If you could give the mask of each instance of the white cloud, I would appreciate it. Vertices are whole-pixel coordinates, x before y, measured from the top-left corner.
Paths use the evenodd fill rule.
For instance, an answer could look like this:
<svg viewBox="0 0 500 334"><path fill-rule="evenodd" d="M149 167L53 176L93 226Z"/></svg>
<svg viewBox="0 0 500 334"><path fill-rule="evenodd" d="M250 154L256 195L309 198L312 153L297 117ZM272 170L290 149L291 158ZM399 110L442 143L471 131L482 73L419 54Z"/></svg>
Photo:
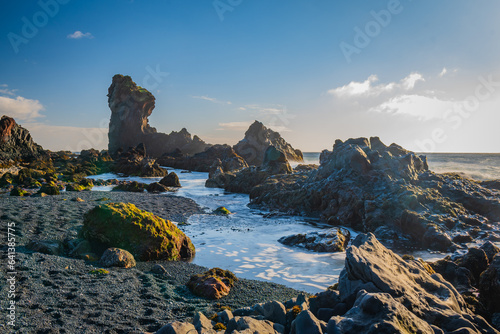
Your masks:
<svg viewBox="0 0 500 334"><path fill-rule="evenodd" d="M286 107L280 104L263 106L258 104L253 104L249 105L245 105L243 109L239 108L242 110L249 110L256 111L262 114L269 115L278 115L285 114L286 112Z"/></svg>
<svg viewBox="0 0 500 334"><path fill-rule="evenodd" d="M365 81L361 82L353 81L346 85L328 90L328 94L333 95L339 98L364 97L376 97L382 95L380 94L389 93L398 90L413 90L418 81L425 81L424 77L420 74L415 72L409 75L398 82L392 82L385 84L373 85L379 80L377 75L370 75Z"/></svg>
<svg viewBox="0 0 500 334"><path fill-rule="evenodd" d="M371 112L376 112L400 115L407 115L412 116L424 121L435 119L444 119L446 111L452 109L457 102L451 101L441 100L435 97L430 97L419 95L399 95L377 106L370 109Z"/></svg>
<svg viewBox="0 0 500 334"><path fill-rule="evenodd" d="M227 101L221 101L215 98L210 97L206 96L192 96L192 98L197 99L205 100L210 102L220 104L231 105L232 103L233 102Z"/></svg>
<svg viewBox="0 0 500 334"><path fill-rule="evenodd" d="M229 130L232 131L236 131L247 130L248 128L252 123L253 122L229 122L227 123L219 123L220 128L219 128L216 130L223 131Z"/></svg>
<svg viewBox="0 0 500 334"><path fill-rule="evenodd" d="M446 75L448 70L444 67L441 72L440 71L439 77L444 77L442 76Z"/></svg>
<svg viewBox="0 0 500 334"><path fill-rule="evenodd" d="M4 96L0 96L0 115L6 115L11 117L17 120L31 120L44 116L39 113L44 110L45 110L44 106L37 100L27 99L23 97L19 96L15 98Z"/></svg>
<svg viewBox="0 0 500 334"><path fill-rule="evenodd" d="M80 31L75 31L74 33L67 35L67 38L72 39L76 39L87 38L91 39L95 37L90 33L91 32L83 33Z"/></svg>

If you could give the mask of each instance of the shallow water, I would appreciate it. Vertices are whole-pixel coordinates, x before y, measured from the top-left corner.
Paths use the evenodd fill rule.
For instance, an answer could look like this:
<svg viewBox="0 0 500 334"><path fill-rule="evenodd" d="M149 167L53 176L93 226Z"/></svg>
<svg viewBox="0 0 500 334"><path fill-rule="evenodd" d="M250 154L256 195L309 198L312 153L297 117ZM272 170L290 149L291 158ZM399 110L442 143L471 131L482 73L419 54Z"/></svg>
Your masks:
<svg viewBox="0 0 500 334"><path fill-rule="evenodd" d="M264 218L265 211L248 208L249 196L244 194L228 193L221 189L204 187L205 181L208 177L208 173L183 173L179 170L174 170L179 177L182 187L173 194L193 199L208 213L222 205L232 212L230 216L205 215L192 215L185 224L178 225L191 239L196 248L196 256L192 263L208 267L219 267L233 271L240 277L274 282L283 284L296 289L314 293L320 291L337 282L340 272L344 265L345 253L317 253L303 249L285 246L276 241L281 237L298 233L305 233L326 228L317 225L315 221L298 217L282 217ZM90 178L132 180L147 183L157 182L161 178L119 177L114 174L102 174ZM109 191L113 186L94 187L94 190Z"/></svg>
<svg viewBox="0 0 500 334"><path fill-rule="evenodd" d="M344 266L345 253L317 253L303 249L285 246L279 243L277 239L291 234L312 232L327 227L319 225L314 220L301 217L279 217L265 218L266 211L248 208L249 195L228 193L221 189L204 187L205 181L208 177L208 173L193 172L187 173L174 169L183 186L173 194L193 199L208 213L222 205L234 213L227 217L214 215L195 215L190 217L186 223L178 226L193 240L197 253L193 263L208 267L219 267L230 270L241 277L276 282L297 289L313 293L320 291L337 282L341 270ZM472 155L468 154L434 154L427 154L430 169L439 172L460 171L480 179L500 178L500 154L489 155L485 154ZM161 178L119 177L114 174L102 174L90 178L133 180L146 183L158 182ZM428 261L435 261L447 255L421 251L412 255ZM319 153L304 153L305 163L319 163ZM110 191L112 186L94 187L94 190Z"/></svg>

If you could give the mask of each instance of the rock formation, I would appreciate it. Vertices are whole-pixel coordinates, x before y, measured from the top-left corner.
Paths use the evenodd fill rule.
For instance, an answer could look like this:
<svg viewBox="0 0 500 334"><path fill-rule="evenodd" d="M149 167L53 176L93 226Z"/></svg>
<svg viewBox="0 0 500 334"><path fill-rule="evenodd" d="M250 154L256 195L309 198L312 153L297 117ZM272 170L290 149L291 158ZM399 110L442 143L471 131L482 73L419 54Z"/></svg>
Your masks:
<svg viewBox="0 0 500 334"><path fill-rule="evenodd" d="M186 129L168 134L158 133L156 129L148 124L148 118L151 114L155 106L155 97L147 90L135 84L132 80L130 76L115 75L109 88L108 93L108 103L111 110L111 116L108 135L109 139L109 150L112 154L116 153L119 149L126 150L130 147L135 147L142 142L145 146L150 157L158 157L166 153L174 152L177 148L185 154L193 154L202 152L208 145L197 136L192 137Z"/></svg>
<svg viewBox="0 0 500 334"><path fill-rule="evenodd" d="M263 163L266 150L269 146L273 146L278 150L284 153L285 157L290 161L296 161L300 162L303 161L303 156L301 150L295 149L281 137L279 133L265 127L261 122L255 121L246 132L244 138L233 147L236 153L244 158L249 165L259 166Z"/></svg>
<svg viewBox="0 0 500 334"><path fill-rule="evenodd" d="M13 118L4 115L0 120L0 163L6 163L10 160L21 160L30 161L39 156L43 151L42 147L36 144L33 140L28 130L17 124Z"/></svg>
<svg viewBox="0 0 500 334"><path fill-rule="evenodd" d="M229 191L249 193L253 205L262 205L289 213L312 215L319 215L321 219L334 226L344 226L365 232L374 232L383 243L395 248L406 248L417 247L442 251L459 247L452 240L486 239L498 237L489 224L500 222L500 196L498 191L483 187L481 183L453 174L437 174L428 170L426 158L406 150L395 144L387 146L376 137L336 141L332 151L324 151L321 155L319 168L296 168L294 173L270 175L257 168L246 168L237 173L224 173L207 180L207 186L222 187Z"/></svg>

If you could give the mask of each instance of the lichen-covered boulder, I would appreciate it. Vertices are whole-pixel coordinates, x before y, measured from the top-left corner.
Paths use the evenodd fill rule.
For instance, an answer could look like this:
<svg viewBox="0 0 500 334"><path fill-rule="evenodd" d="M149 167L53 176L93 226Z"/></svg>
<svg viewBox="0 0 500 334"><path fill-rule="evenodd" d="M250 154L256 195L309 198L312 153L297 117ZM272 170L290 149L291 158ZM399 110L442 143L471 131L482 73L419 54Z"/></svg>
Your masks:
<svg viewBox="0 0 500 334"><path fill-rule="evenodd" d="M12 189L10 193L10 196L25 196L29 195L29 193L23 189L18 187L16 187Z"/></svg>
<svg viewBox="0 0 500 334"><path fill-rule="evenodd" d="M81 236L89 241L94 248L101 250L111 247L123 248L133 254L135 258L142 261L157 260L170 260L191 259L195 254L195 249L190 239L171 222L163 219L149 212L138 209L135 205L128 203L110 203L97 206L85 214L83 227L80 232Z"/></svg>
<svg viewBox="0 0 500 334"><path fill-rule="evenodd" d="M210 299L219 299L229 294L230 290L238 279L232 272L218 268L213 268L203 274L193 275L186 285L194 294Z"/></svg>
<svg viewBox="0 0 500 334"><path fill-rule="evenodd" d="M105 267L116 267L131 268L136 266L136 262L132 254L126 250L112 247L107 249L103 254L100 260L101 264Z"/></svg>
<svg viewBox="0 0 500 334"><path fill-rule="evenodd" d="M52 183L48 183L50 184L46 184L42 185L42 186L38 192L39 194L44 193L48 195L59 195L60 193L59 187Z"/></svg>
<svg viewBox="0 0 500 334"><path fill-rule="evenodd" d="M113 188L112 191L117 191L136 192L144 192L144 189L148 188L147 187L147 185L136 181L131 181L133 182L126 182L118 185Z"/></svg>

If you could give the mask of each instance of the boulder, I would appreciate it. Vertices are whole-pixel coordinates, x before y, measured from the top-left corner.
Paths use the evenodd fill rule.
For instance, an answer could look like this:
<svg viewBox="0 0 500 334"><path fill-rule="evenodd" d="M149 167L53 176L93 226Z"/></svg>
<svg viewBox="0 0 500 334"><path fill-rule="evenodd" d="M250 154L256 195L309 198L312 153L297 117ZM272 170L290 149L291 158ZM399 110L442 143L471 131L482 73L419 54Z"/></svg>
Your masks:
<svg viewBox="0 0 500 334"><path fill-rule="evenodd" d="M244 158L246 162L250 165L260 166L264 160L265 153L269 146L273 146L278 150L284 153L286 160L302 162L303 160L303 156L301 151L295 149L281 137L279 133L265 127L261 122L255 121L245 133L245 137L233 147L236 153L240 156Z"/></svg>
<svg viewBox="0 0 500 334"><path fill-rule="evenodd" d="M319 320L308 310L305 310L300 313L292 323L290 334L323 334L323 328L326 329L326 325Z"/></svg>
<svg viewBox="0 0 500 334"><path fill-rule="evenodd" d="M101 264L105 267L119 267L128 268L135 267L136 263L134 258L132 254L126 250L112 247L105 250L100 260Z"/></svg>
<svg viewBox="0 0 500 334"><path fill-rule="evenodd" d="M52 183L48 184L43 184L41 188L40 188L38 192L39 194L44 193L48 195L60 195L60 191L58 186Z"/></svg>
<svg viewBox="0 0 500 334"><path fill-rule="evenodd" d="M199 296L210 299L219 299L229 294L230 290L234 285L234 283L238 280L234 274L229 271L223 270L219 268L213 268L202 274L193 275L186 285L193 293Z"/></svg>
<svg viewBox="0 0 500 334"><path fill-rule="evenodd" d="M84 218L83 227L80 232L81 236L89 241L95 249L105 249L111 247L121 248L130 252L133 256L141 261L158 260L169 260L192 259L195 254L195 249L190 239L171 222L146 211L138 209L135 205L128 203L109 203L97 206L85 214Z"/></svg>
<svg viewBox="0 0 500 334"><path fill-rule="evenodd" d="M125 152L119 154L115 161L113 168L114 172L119 174L146 177L161 177L166 175L169 173L157 164L155 159L148 158L146 154L146 148L141 142L136 148L131 147Z"/></svg>
<svg viewBox="0 0 500 334"><path fill-rule="evenodd" d="M197 332L196 328L192 324L184 322L175 321L164 326L157 331L156 334L193 334L197 333Z"/></svg>
<svg viewBox="0 0 500 334"><path fill-rule="evenodd" d="M169 190L170 189L166 186L158 182L153 182L146 187L146 190L151 193L157 193L168 192Z"/></svg>
<svg viewBox="0 0 500 334"><path fill-rule="evenodd" d="M253 310L257 313L261 315L267 320L273 323L277 323L282 325L286 325L286 308L281 302L277 301L269 301L269 302L258 304L253 307Z"/></svg>
<svg viewBox="0 0 500 334"><path fill-rule="evenodd" d="M143 183L140 183L136 181L127 181L125 182L120 184L116 186L111 190L114 191L118 191L137 192L144 192L144 189L148 188L147 187L147 185Z"/></svg>
<svg viewBox="0 0 500 334"><path fill-rule="evenodd" d="M465 255L459 258L455 261L459 267L463 267L469 270L472 275L473 279L472 285L475 285L479 283L479 278L482 272L488 268L489 263L488 258L486 254L481 248L471 247Z"/></svg>
<svg viewBox="0 0 500 334"><path fill-rule="evenodd" d="M334 228L324 231L316 231L305 234L300 234L282 237L278 241L284 245L304 247L304 248L318 252L341 252L345 250L350 239L350 232L344 228Z"/></svg>
<svg viewBox="0 0 500 334"><path fill-rule="evenodd" d="M488 310L492 313L500 313L500 255L496 254L487 270L482 273L479 283L479 292L480 300Z"/></svg>
<svg viewBox="0 0 500 334"><path fill-rule="evenodd" d="M193 320L193 324L198 332L199 333L211 334L215 334L216 332L217 331L213 330L213 325L212 321L207 318L204 314L200 312L196 312L196 313Z"/></svg>
<svg viewBox="0 0 500 334"><path fill-rule="evenodd" d="M108 135L109 141L108 149L112 155L116 154L120 149L124 150L130 147L136 147L139 143L143 143L150 157L156 158L179 149L186 154L195 154L203 151L209 146L197 136L192 137L186 129L168 134L162 133L158 133L156 129L148 124L148 118L151 114L155 106L155 97L147 90L137 85L132 80L130 76L125 76L118 74L113 77L111 85L108 90L108 103L111 110L111 116Z"/></svg>
<svg viewBox="0 0 500 334"><path fill-rule="evenodd" d="M167 187L181 187L181 184L179 179L176 173L175 172L171 172L159 181L159 183Z"/></svg>
<svg viewBox="0 0 500 334"><path fill-rule="evenodd" d="M479 248L484 251L487 256L489 264L490 263L491 263L495 255L499 253L500 252L500 248L493 244L492 242L488 241L487 241Z"/></svg>
<svg viewBox="0 0 500 334"><path fill-rule="evenodd" d="M264 320L259 320L246 316L241 317L235 317L228 323L226 333L232 333L235 331L242 333L249 333L256 334L254 333L263 334L279 334L278 330L275 330L273 325L270 321Z"/></svg>

